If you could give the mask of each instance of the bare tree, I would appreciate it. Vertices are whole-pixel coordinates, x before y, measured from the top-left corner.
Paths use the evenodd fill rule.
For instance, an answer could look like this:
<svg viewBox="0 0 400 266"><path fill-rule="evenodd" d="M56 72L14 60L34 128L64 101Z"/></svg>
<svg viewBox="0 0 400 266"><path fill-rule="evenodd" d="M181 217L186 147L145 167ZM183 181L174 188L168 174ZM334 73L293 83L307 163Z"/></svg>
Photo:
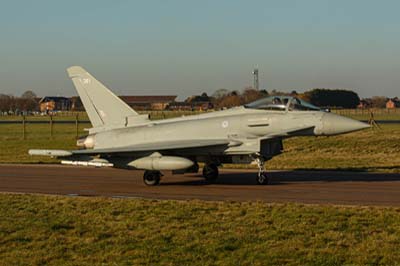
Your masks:
<svg viewBox="0 0 400 266"><path fill-rule="evenodd" d="M37 97L36 93L31 90L28 90L24 92L21 96L21 98L28 99L35 99Z"/></svg>
<svg viewBox="0 0 400 266"><path fill-rule="evenodd" d="M8 98L9 96L4 94L0 94L0 111L3 112L10 110L8 108Z"/></svg>
<svg viewBox="0 0 400 266"><path fill-rule="evenodd" d="M251 87L247 87L243 92L241 95L243 105L244 104L246 104L252 102L261 98L265 96L262 92Z"/></svg>
<svg viewBox="0 0 400 266"><path fill-rule="evenodd" d="M233 95L228 95L220 99L220 100L217 105L219 108L226 107L228 108L241 105L242 103L241 98L240 96L236 94L231 94Z"/></svg>
<svg viewBox="0 0 400 266"><path fill-rule="evenodd" d="M14 96L10 95L0 94L0 111L4 112L13 111L16 109L16 99Z"/></svg>
<svg viewBox="0 0 400 266"><path fill-rule="evenodd" d="M220 98L221 98L229 94L230 92L230 91L224 88L223 88L216 90L212 95L212 97L217 99Z"/></svg>
<svg viewBox="0 0 400 266"><path fill-rule="evenodd" d="M33 91L29 90L27 91L25 91L18 100L18 109L22 111L31 111L38 110L38 104L37 99L36 101L37 96Z"/></svg>
<svg viewBox="0 0 400 266"><path fill-rule="evenodd" d="M386 107L387 97L381 96L375 96L371 98L371 106L375 108L384 108Z"/></svg>

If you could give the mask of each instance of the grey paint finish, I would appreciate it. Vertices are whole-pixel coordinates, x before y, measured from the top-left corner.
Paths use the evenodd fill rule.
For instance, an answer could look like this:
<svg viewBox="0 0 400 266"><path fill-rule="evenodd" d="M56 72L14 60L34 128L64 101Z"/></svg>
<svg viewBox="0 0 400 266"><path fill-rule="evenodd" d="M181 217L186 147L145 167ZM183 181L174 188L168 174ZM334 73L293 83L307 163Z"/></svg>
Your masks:
<svg viewBox="0 0 400 266"><path fill-rule="evenodd" d="M170 160L178 163L180 157L190 157L191 160L208 162L213 161L223 162L227 161L236 162L235 156L249 156L253 159L267 160L280 153L282 147L281 140L288 137L297 136L325 136L340 134L360 130L370 126L358 121L322 111L315 107L298 99L284 96L267 98L248 105L220 111L185 117L154 121L150 121L146 115L139 115L85 70L80 67L72 67L67 70L82 100L93 126L89 131L89 136L86 143L90 143L90 149L72 151L65 154L73 153L70 157L87 155L91 156L96 155L111 161L120 161L115 164L138 165L131 162L158 152L163 156L172 155L178 156ZM31 154L45 155L50 153L36 151ZM52 154L63 154L59 151ZM121 156L126 159L120 160Z"/></svg>
<svg viewBox="0 0 400 266"><path fill-rule="evenodd" d="M91 121L94 127L107 127L114 124L123 124L127 118L133 116L138 116L138 114L119 98L110 91L85 70L82 67L74 66L67 69L68 74L71 79L72 80Z"/></svg>

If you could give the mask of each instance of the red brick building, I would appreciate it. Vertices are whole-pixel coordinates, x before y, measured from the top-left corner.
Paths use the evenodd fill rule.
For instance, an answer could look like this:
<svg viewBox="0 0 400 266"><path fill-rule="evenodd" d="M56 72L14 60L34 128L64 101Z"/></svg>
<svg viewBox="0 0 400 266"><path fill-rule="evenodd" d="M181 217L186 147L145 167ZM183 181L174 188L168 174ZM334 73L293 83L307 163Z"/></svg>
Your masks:
<svg viewBox="0 0 400 266"><path fill-rule="evenodd" d="M176 95L156 95L152 96L148 95L141 95L139 96L119 96L121 99L134 109L137 110L165 110L169 104L173 103L177 97Z"/></svg>
<svg viewBox="0 0 400 266"><path fill-rule="evenodd" d="M47 96L40 99L39 104L39 108L41 112L46 112L63 111L67 111L71 109L71 101L70 99L65 97L51 96Z"/></svg>
<svg viewBox="0 0 400 266"><path fill-rule="evenodd" d="M386 103L386 108L389 109L399 108L400 106L400 102L398 98L396 97L397 98L389 99Z"/></svg>

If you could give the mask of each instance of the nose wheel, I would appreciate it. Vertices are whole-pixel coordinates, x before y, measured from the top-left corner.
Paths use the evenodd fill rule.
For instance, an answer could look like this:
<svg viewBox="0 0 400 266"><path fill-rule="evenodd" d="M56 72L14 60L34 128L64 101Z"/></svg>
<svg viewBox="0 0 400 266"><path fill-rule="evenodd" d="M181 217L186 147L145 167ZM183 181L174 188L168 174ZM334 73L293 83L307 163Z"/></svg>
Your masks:
<svg viewBox="0 0 400 266"><path fill-rule="evenodd" d="M265 172L261 172L263 173L258 173L257 176L257 183L260 185L267 185L269 180L268 179L268 178Z"/></svg>
<svg viewBox="0 0 400 266"><path fill-rule="evenodd" d="M209 163L211 164L205 164L203 168L203 173L202 171L203 176L208 182L212 182L216 180L218 177L219 173L217 165L213 163Z"/></svg>
<svg viewBox="0 0 400 266"><path fill-rule="evenodd" d="M263 158L260 157L256 159L259 171L258 172L256 180L259 185L266 185L269 183L269 179L266 173L265 164L265 162Z"/></svg>

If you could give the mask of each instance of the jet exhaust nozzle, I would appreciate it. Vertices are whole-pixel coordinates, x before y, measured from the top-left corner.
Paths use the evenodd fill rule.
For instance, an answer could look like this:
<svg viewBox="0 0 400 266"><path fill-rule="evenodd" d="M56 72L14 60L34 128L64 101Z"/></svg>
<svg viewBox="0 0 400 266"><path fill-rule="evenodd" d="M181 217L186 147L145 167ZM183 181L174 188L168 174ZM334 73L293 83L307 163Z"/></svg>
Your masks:
<svg viewBox="0 0 400 266"><path fill-rule="evenodd" d="M186 169L190 167L194 164L191 160L181 157L171 156L163 156L158 153L154 153L151 155L146 157L140 158L128 163L128 166L133 167L137 169L150 170L179 170Z"/></svg>

